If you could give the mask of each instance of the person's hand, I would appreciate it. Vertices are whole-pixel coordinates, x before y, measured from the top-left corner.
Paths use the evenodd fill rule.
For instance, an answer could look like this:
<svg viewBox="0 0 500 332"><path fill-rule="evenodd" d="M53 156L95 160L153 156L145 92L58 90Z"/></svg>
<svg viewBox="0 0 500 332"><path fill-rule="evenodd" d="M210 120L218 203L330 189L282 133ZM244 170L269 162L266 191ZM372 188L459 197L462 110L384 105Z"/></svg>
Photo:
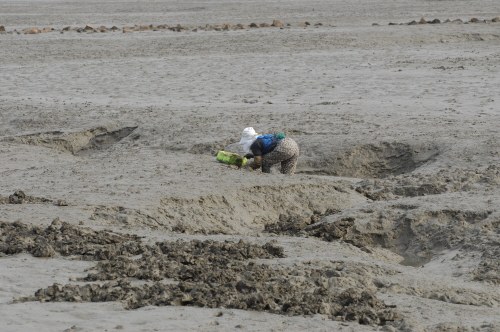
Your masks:
<svg viewBox="0 0 500 332"><path fill-rule="evenodd" d="M246 159L250 159L254 158L254 155L251 153L249 153L244 156Z"/></svg>
<svg viewBox="0 0 500 332"><path fill-rule="evenodd" d="M240 167L239 168L239 169L249 171L253 171L253 169L251 167L251 163L246 163L248 164L243 165Z"/></svg>

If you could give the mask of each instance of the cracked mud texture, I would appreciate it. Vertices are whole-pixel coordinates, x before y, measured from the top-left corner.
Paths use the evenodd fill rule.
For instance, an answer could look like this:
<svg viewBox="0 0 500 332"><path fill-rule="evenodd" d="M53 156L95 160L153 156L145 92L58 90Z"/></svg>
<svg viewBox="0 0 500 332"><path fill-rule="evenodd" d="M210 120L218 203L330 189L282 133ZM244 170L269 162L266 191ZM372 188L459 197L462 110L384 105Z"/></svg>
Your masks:
<svg viewBox="0 0 500 332"><path fill-rule="evenodd" d="M355 321L361 324L385 324L403 317L396 308L387 306L374 295L375 287L371 281L372 274L382 274L380 269L354 267L342 262L331 262L327 268L313 269L305 267L294 269L261 263L256 260L283 257L283 249L270 243L260 246L243 242L191 241L160 242L153 245L145 245L134 235L119 235L104 231L94 231L64 223L59 227L52 225L44 229L27 225L17 222L13 224L2 222L0 226L0 252L9 255L26 252L38 257L53 257L56 253L65 256L75 256L85 260L100 260L94 269L101 272L90 273L79 281L109 281L103 284L65 285L56 284L37 291L34 296L16 299L15 302L34 301L104 302L109 301L121 301L128 310L150 305L187 305L199 307L244 309L261 311L292 316L322 314L337 320ZM139 286L131 286L130 279L152 281L156 283ZM174 279L178 284L161 284L167 278ZM138 259L131 256L142 255Z"/></svg>

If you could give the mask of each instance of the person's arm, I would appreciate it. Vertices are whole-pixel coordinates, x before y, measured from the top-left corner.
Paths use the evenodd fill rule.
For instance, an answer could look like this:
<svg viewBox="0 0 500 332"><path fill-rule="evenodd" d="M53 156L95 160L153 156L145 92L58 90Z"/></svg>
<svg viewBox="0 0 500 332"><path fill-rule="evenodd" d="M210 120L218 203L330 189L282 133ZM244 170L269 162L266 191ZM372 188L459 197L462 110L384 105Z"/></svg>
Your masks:
<svg viewBox="0 0 500 332"><path fill-rule="evenodd" d="M250 167L255 170L256 169L258 169L262 167L262 156L254 156L254 161L251 163Z"/></svg>
<svg viewBox="0 0 500 332"><path fill-rule="evenodd" d="M250 150L253 156L253 161L250 165L250 167L254 170L258 169L262 167L262 157L263 143L261 139L258 139L251 145Z"/></svg>

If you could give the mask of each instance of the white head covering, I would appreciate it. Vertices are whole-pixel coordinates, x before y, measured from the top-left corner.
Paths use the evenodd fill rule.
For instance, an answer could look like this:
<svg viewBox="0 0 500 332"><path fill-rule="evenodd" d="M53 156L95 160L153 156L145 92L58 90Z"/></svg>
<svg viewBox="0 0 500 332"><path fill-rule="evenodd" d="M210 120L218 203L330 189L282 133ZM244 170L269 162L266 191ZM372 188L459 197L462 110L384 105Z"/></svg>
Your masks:
<svg viewBox="0 0 500 332"><path fill-rule="evenodd" d="M239 143L242 148L246 153L250 153L250 147L256 139L259 134L256 133L253 127L248 127L244 129L242 133L242 137Z"/></svg>

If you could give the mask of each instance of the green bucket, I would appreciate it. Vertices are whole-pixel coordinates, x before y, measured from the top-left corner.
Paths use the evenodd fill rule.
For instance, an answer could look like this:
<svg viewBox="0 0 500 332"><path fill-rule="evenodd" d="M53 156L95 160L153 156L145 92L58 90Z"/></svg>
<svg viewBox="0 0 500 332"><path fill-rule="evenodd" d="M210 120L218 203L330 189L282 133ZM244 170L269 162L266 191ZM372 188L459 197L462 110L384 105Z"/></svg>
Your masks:
<svg viewBox="0 0 500 332"><path fill-rule="evenodd" d="M246 158L235 153L228 152L226 151L219 151L217 155L217 159L218 161L233 165L240 167L246 164L247 163L247 159Z"/></svg>

